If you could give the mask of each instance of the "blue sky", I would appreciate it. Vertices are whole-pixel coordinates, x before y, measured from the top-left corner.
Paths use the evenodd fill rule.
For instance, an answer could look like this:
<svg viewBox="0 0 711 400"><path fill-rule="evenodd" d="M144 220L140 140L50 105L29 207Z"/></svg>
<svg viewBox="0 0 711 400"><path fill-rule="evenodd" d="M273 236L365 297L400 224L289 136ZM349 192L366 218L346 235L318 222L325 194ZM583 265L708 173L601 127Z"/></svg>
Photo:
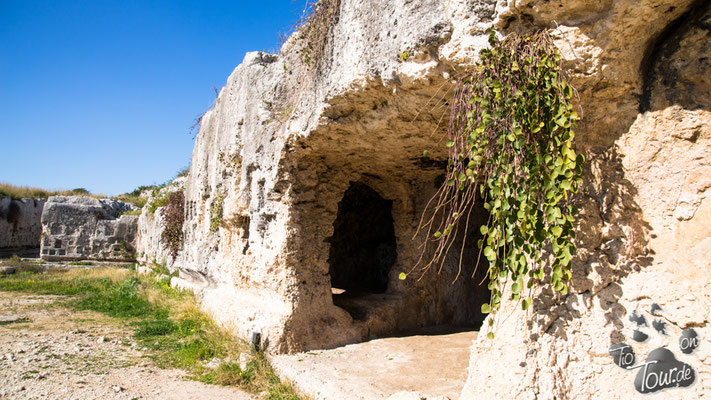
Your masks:
<svg viewBox="0 0 711 400"><path fill-rule="evenodd" d="M213 87L221 88L247 51L262 50L275 51L279 45L278 32L288 32L301 14L304 1L282 0L264 2L244 1L136 1L78 0L68 1L0 0L0 181L49 189L68 189L83 187L94 193L113 195L133 190L136 186L164 182L189 163L194 142L189 130L195 118L212 105L215 97Z"/></svg>

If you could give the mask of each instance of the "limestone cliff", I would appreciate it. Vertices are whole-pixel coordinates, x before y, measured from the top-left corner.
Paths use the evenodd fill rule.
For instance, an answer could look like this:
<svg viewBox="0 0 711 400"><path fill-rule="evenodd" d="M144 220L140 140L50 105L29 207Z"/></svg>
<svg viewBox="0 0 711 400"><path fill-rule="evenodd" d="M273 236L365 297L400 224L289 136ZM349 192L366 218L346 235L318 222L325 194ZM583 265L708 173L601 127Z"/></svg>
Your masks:
<svg viewBox="0 0 711 400"><path fill-rule="evenodd" d="M634 373L615 366L607 350L616 342L632 343L633 311L664 323L666 335L649 331L650 340L634 344L639 362L655 347L675 348L681 329L694 328L702 339L698 352L681 358L699 373L694 387L670 390L675 398L698 398L711 390L711 331L708 327L711 280L709 269L711 209L707 195L711 182L709 6L707 1L675 0L600 1L486 0L395 1L335 0L336 13L326 23L328 33L320 59L303 62L306 39L293 34L278 55L250 52L230 76L215 105L203 118L185 188L186 214L184 249L176 262L181 278L199 285L203 304L217 319L244 337L260 331L270 352L287 352L332 346L426 325L481 323L478 307L487 295L478 277L458 276L458 253L439 272L433 270L418 279L397 280L399 272L408 271L419 255L418 240L412 240L423 209L434 190L444 154L441 138L449 113L448 96L486 43L486 29L494 27L501 33L547 29L564 57L564 65L579 93L584 116L577 129L577 152L586 155L583 188L575 200L581 210L571 291L562 297L545 288L535 293L533 306L525 314L516 303L501 304L507 319L496 327L497 340L488 342L482 334L473 346L469 379L461 398L635 398ZM390 211L393 247L381 247L378 260L393 259L372 277L385 282L385 291L343 298L335 289L349 285L334 279L340 269L340 253L360 257L350 244L365 240L369 233L348 210L353 203ZM433 162L421 159L422 150L431 150ZM663 310L650 312L653 303Z"/></svg>

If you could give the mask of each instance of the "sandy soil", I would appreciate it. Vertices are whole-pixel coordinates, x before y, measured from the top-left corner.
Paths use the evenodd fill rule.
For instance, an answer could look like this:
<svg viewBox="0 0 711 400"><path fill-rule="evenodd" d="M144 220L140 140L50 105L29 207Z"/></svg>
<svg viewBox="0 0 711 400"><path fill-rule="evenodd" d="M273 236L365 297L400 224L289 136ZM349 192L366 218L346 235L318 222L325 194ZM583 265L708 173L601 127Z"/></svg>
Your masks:
<svg viewBox="0 0 711 400"><path fill-rule="evenodd" d="M244 400L256 398L237 389L208 385L185 379L185 373L178 370L164 370L157 367L131 338L131 331L99 313L69 310L58 305L59 297L0 292L0 399L173 399L177 400L198 399L229 399Z"/></svg>

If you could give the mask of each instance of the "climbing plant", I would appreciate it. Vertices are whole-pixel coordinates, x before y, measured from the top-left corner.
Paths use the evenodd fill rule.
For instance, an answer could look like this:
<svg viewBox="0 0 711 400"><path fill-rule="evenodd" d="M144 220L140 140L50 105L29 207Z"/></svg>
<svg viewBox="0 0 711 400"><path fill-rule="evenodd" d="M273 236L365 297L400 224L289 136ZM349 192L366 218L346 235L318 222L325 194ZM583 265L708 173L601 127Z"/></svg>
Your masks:
<svg viewBox="0 0 711 400"><path fill-rule="evenodd" d="M165 206L161 211L164 221L164 228L161 236L161 240L168 248L172 256L176 257L182 245L183 234L182 229L184 221L184 194L182 190L179 190L170 194L167 198Z"/></svg>
<svg viewBox="0 0 711 400"><path fill-rule="evenodd" d="M575 252L573 223L577 210L571 203L571 193L577 192L581 177L582 155L575 155L573 126L579 118L572 104L576 94L561 68L561 58L546 32L525 36L513 34L500 42L492 31L490 35L490 48L484 49L473 73L459 84L453 96L447 141L448 163L444 182L428 205L418 230L427 233L418 265L425 271L435 265L441 267L459 232L463 231L466 240L470 215L478 200L490 214L488 222L478 228L483 237L478 241L477 268L483 256L488 262L488 275L491 298L480 310L484 313L498 313L505 287L510 287L512 300L520 300L524 310L530 306L530 288L546 279L557 292L567 293L567 282L571 277L571 258ZM432 245L435 251L427 253L427 248ZM493 314L488 324L495 324Z"/></svg>

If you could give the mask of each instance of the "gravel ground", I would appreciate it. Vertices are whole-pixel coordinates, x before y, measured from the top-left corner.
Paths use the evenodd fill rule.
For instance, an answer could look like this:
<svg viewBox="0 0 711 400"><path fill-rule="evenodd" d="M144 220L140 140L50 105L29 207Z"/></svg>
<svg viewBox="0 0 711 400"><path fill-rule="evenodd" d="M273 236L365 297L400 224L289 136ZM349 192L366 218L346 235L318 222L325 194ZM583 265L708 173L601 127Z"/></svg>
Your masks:
<svg viewBox="0 0 711 400"><path fill-rule="evenodd" d="M131 331L113 320L95 312L68 310L57 303L63 299L58 296L35 295L0 292L0 399L176 399L233 399L240 400L257 398L240 390L204 384L185 379L185 372L173 369L164 370L157 367L131 338Z"/></svg>

